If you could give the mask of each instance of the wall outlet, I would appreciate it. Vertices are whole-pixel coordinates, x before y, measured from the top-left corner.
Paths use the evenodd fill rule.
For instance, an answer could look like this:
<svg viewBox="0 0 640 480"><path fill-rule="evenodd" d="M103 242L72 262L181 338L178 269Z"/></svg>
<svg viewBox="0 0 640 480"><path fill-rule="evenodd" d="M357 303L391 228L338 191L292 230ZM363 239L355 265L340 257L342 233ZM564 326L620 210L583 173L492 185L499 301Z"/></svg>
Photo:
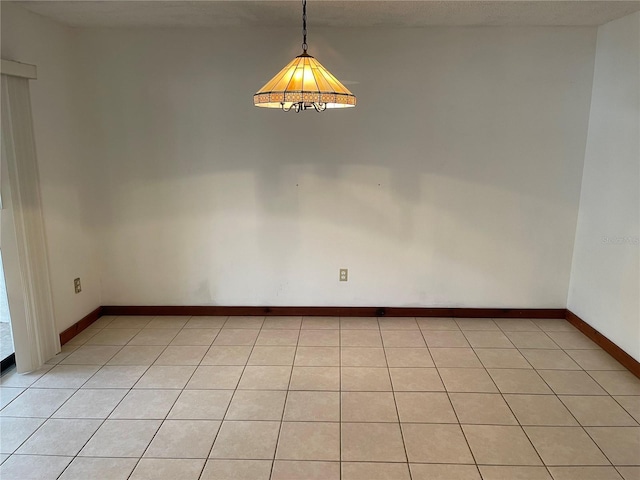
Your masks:
<svg viewBox="0 0 640 480"><path fill-rule="evenodd" d="M341 282L345 282L348 281L348 269L344 268L339 270L339 279Z"/></svg>
<svg viewBox="0 0 640 480"><path fill-rule="evenodd" d="M80 278L76 278L75 280L74 278L74 289L76 294L80 293L82 290Z"/></svg>

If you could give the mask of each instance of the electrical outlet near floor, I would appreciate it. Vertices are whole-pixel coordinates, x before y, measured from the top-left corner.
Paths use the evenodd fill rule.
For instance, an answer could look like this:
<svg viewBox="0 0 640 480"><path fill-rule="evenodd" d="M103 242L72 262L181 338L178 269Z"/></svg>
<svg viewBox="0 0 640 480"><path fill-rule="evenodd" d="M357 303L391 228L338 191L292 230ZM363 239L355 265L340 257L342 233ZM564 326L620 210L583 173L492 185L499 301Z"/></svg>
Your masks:
<svg viewBox="0 0 640 480"><path fill-rule="evenodd" d="M348 269L344 268L343 268L339 270L339 279L341 282L345 282L348 281Z"/></svg>
<svg viewBox="0 0 640 480"><path fill-rule="evenodd" d="M80 278L76 278L75 280L74 278L74 285L75 293L77 294L81 292L82 290Z"/></svg>

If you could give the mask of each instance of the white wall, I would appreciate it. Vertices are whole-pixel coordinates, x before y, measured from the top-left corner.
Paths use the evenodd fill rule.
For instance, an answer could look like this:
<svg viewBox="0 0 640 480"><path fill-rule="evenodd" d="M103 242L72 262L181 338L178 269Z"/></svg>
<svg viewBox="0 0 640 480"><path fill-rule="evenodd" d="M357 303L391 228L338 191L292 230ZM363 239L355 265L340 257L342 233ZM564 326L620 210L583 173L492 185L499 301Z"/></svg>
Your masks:
<svg viewBox="0 0 640 480"><path fill-rule="evenodd" d="M6 2L1 2L1 58L38 65L38 78L30 83L33 116L39 167L55 315L58 331L63 330L100 305L100 288L95 237L95 230L92 225L94 212L88 210L86 202L92 193L88 181L91 175L91 160L82 154L80 141L82 121L78 114L78 101L76 97L77 72L74 49L76 38L72 30ZM77 276L82 279L83 293L74 294L73 281Z"/></svg>
<svg viewBox="0 0 640 480"><path fill-rule="evenodd" d="M598 27L594 81L582 187L568 302L568 308L638 360L640 360L640 257L639 253L640 183L640 13L636 13Z"/></svg>
<svg viewBox="0 0 640 480"><path fill-rule="evenodd" d="M562 307L566 305L636 358L640 358L638 251L639 13L599 27L594 85L591 93L596 36L594 28L546 28L314 29L310 37L311 51L358 95L358 108L340 112L289 114L252 108L250 96L298 51L295 29L147 30L69 29L2 1L2 57L39 65L39 78L31 86L57 324L62 330L101 304L350 305L520 307ZM340 284L336 276L340 267L350 268L350 282ZM72 278L82 277L84 293L73 295ZM582 193L579 184L587 144Z"/></svg>
<svg viewBox="0 0 640 480"><path fill-rule="evenodd" d="M309 36L310 52L349 86L358 97L359 107L345 111L294 114L253 108L251 95L299 51L297 29L243 29L214 30L86 29L78 35L84 82L81 91L90 161L99 166L100 183L93 198L100 223L103 304L344 305L518 307L566 307L589 109L596 28L545 28L313 29ZM340 267L349 267L349 283L337 282Z"/></svg>

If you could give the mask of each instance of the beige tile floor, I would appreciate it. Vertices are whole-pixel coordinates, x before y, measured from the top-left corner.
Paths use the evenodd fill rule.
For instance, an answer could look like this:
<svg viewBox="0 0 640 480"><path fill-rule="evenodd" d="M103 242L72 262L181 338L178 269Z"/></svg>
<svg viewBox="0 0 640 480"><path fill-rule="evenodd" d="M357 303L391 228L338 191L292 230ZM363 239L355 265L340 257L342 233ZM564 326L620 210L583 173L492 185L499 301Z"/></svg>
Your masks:
<svg viewBox="0 0 640 480"><path fill-rule="evenodd" d="M0 479L57 479L176 479L419 480L521 479L576 480L640 480L640 381L564 320L415 318L178 317L104 317L74 339L39 372L23 376L10 373L0 379Z"/></svg>

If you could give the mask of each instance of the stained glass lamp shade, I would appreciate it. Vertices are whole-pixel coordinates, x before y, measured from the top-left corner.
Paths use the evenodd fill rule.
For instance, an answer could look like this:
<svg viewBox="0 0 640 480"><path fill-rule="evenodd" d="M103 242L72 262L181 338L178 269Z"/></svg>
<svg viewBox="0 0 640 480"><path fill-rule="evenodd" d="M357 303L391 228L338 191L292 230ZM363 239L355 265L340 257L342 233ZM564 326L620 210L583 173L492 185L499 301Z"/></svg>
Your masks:
<svg viewBox="0 0 640 480"><path fill-rule="evenodd" d="M302 45L303 53L295 58L257 92L254 96L254 105L260 107L281 109L285 111L293 110L297 112L307 110L323 111L329 108L340 108L355 107L357 98L339 81L313 57L307 53L306 4L306 0L303 0L303 41Z"/></svg>
<svg viewBox="0 0 640 480"><path fill-rule="evenodd" d="M274 108L280 108L286 111L293 109L297 111L312 108L319 111L329 108L340 108L355 107L357 98L337 79L313 57L305 52L297 57L286 66L254 95L254 105L259 107Z"/></svg>

